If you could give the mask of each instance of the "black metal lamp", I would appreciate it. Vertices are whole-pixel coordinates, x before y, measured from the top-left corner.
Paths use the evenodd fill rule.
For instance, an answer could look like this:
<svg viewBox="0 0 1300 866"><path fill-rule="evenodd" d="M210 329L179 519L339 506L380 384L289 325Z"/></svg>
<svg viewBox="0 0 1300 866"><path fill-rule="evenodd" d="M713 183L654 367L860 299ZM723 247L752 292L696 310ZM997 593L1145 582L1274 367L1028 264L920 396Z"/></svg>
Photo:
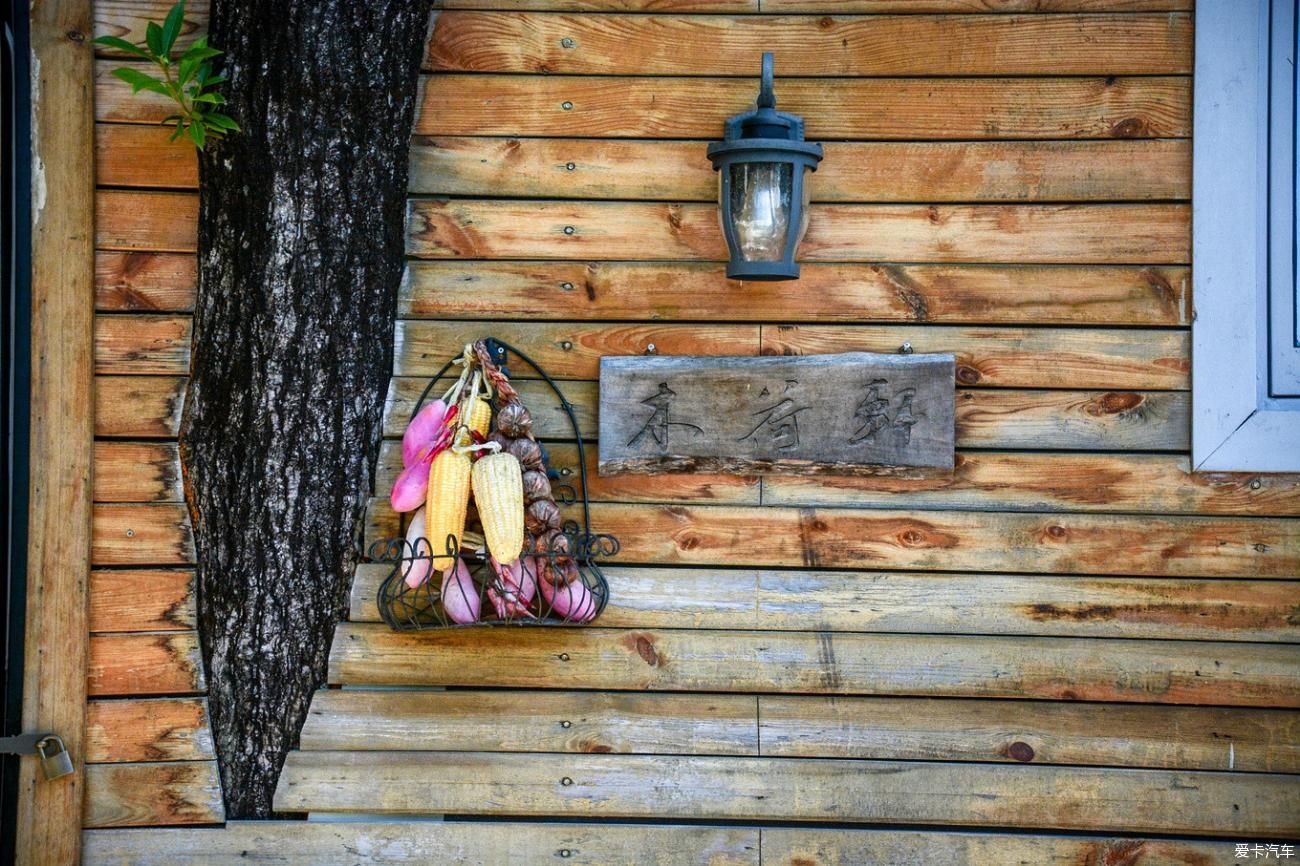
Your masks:
<svg viewBox="0 0 1300 866"><path fill-rule="evenodd" d="M807 227L808 188L805 182L805 169L815 170L823 155L822 145L804 141L804 122L799 116L776 111L773 86L774 62L772 53L763 53L761 87L756 109L727 119L723 141L710 144L707 153L719 175L721 226L729 248L728 278L744 280L786 280L799 278L799 266L794 256Z"/></svg>

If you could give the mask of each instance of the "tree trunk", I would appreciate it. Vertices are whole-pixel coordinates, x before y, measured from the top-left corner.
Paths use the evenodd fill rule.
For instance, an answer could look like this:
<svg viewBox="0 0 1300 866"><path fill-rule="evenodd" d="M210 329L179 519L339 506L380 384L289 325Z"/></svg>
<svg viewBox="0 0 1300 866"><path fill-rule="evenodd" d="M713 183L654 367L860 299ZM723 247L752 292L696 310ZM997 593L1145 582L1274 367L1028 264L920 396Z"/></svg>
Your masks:
<svg viewBox="0 0 1300 866"><path fill-rule="evenodd" d="M199 291L195 310L192 371L180 435L186 492L196 537L199 623L210 692L211 717L230 818L267 816L284 755L295 746L312 694L324 681L334 625L343 616L380 441L382 410L391 363L397 290L403 267L407 164L420 58L430 9L428 0L214 0L210 43L224 51L226 110L243 128L200 158Z"/></svg>

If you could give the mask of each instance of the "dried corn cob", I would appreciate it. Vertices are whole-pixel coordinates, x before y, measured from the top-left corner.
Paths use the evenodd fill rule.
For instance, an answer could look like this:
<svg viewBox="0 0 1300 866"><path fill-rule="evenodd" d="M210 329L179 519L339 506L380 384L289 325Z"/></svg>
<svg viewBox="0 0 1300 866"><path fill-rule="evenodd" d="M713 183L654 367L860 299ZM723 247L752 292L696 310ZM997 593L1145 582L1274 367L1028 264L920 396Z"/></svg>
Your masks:
<svg viewBox="0 0 1300 866"><path fill-rule="evenodd" d="M461 414L467 428L485 438L488 434L492 415L491 405L486 399L475 397L468 401L468 405Z"/></svg>
<svg viewBox="0 0 1300 866"><path fill-rule="evenodd" d="M464 531L470 490L471 463L468 455L448 448L433 459L430 471L425 518L426 532L434 557L434 568L445 569L452 563L447 555L448 548L459 549Z"/></svg>
<svg viewBox="0 0 1300 866"><path fill-rule="evenodd" d="M514 456L504 453L493 453L479 459L473 466L472 477L473 491L489 552L500 563L509 564L519 557L523 547L524 519L522 472L519 462Z"/></svg>

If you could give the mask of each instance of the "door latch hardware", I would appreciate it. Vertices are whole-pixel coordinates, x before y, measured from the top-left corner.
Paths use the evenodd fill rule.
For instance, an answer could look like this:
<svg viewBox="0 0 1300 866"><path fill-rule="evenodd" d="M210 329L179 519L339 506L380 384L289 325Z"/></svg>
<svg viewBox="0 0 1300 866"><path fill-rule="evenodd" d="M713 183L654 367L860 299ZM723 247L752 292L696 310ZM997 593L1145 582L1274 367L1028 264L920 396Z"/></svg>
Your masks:
<svg viewBox="0 0 1300 866"><path fill-rule="evenodd" d="M0 738L0 754L14 754L22 756L36 755L40 760L42 770L46 780L53 780L72 774L74 767L71 757L63 741L58 735L51 733L35 733Z"/></svg>

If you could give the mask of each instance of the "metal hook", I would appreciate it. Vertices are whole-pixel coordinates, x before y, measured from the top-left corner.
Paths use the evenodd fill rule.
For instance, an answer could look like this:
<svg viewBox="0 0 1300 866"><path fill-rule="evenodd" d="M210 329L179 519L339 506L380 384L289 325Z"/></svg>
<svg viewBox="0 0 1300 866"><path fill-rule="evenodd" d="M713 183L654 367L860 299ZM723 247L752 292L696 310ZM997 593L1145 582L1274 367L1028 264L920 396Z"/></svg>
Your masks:
<svg viewBox="0 0 1300 866"><path fill-rule="evenodd" d="M762 56L761 81L760 92L757 103L758 108L775 109L776 103L774 92L774 56L772 52L764 52Z"/></svg>

